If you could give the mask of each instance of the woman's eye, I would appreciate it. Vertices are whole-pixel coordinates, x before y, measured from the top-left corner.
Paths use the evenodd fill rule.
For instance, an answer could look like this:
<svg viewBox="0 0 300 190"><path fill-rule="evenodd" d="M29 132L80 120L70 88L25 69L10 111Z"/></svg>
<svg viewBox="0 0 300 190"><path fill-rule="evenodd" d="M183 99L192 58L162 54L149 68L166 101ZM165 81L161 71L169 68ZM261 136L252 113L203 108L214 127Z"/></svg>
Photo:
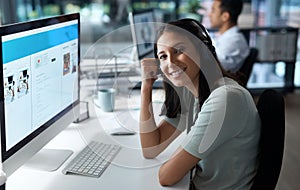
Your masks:
<svg viewBox="0 0 300 190"><path fill-rule="evenodd" d="M161 60L165 60L167 56L165 55L160 55L159 58Z"/></svg>

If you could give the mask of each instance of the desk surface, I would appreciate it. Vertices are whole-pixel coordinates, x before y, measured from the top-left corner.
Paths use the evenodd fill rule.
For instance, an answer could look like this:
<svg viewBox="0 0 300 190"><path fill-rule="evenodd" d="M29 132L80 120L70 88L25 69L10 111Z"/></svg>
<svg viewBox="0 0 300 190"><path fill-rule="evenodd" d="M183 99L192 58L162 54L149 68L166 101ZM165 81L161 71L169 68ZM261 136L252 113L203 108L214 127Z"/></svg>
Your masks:
<svg viewBox="0 0 300 190"><path fill-rule="evenodd" d="M154 159L143 159L138 134L127 136L112 136L107 133L107 127L120 124L120 114L129 113L132 120L126 123L132 123L133 128L137 127L138 110L132 106L130 112L123 107L117 107L116 111L112 113L104 113L95 105L92 99L90 102L90 112L91 118L78 124L72 124L63 131L45 146L46 148L63 149L69 149L74 152L71 156L58 170L51 172L37 170L26 167L26 164L20 168L8 178L6 189L9 190L28 189L35 190L51 190L55 189L62 190L69 190L84 189L91 190L100 188L109 190L122 189L138 190L179 189L188 189L189 180L188 175L178 183L172 187L163 187L159 184L158 177L158 170L161 164L169 158L183 139L184 133L161 154L161 155ZM65 175L61 173L63 169L90 140L96 140L107 143L120 144L122 149L102 175L98 178L89 177L74 175ZM132 100L127 101L133 106L136 100ZM128 118L128 114L127 116L123 118ZM124 101L122 99L118 101Z"/></svg>

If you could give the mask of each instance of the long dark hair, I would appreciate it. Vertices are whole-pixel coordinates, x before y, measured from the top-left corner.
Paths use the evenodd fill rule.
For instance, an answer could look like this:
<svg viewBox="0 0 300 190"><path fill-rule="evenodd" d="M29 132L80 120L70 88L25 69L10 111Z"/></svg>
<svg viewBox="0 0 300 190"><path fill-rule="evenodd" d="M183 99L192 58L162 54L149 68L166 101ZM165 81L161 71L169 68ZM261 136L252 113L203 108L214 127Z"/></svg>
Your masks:
<svg viewBox="0 0 300 190"><path fill-rule="evenodd" d="M193 19L181 19L174 21L170 22L160 28L157 35L154 45L154 55L158 60L157 51L157 42L163 33L167 31L174 32L178 32L178 29L184 30L190 32L192 36L196 37L203 42L212 54L216 61L220 69L223 76L227 76L232 78L233 77L222 68L216 54L216 52L211 39L207 31L203 25L197 21ZM165 100L162 110L161 114L166 116L170 118L174 118L183 111L180 102L180 97L184 87L177 87L172 84L165 76L164 78ZM208 82L204 74L200 68L198 92L199 96L199 111L205 101L209 96L211 92Z"/></svg>

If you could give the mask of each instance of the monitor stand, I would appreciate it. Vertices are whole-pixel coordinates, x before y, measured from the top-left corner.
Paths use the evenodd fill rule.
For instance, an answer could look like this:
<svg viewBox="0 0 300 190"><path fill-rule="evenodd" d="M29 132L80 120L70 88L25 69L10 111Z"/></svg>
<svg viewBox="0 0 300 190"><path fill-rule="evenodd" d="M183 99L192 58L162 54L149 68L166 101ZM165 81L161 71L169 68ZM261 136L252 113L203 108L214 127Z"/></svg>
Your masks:
<svg viewBox="0 0 300 190"><path fill-rule="evenodd" d="M130 54L130 60L134 61L132 62L138 61L138 57L137 48L138 47L134 46L133 47Z"/></svg>
<svg viewBox="0 0 300 190"><path fill-rule="evenodd" d="M41 149L38 153L33 156L28 162L26 162L24 166L28 168L35 169L43 171L47 171L50 172L55 171L72 155L73 151L69 150L53 149Z"/></svg>

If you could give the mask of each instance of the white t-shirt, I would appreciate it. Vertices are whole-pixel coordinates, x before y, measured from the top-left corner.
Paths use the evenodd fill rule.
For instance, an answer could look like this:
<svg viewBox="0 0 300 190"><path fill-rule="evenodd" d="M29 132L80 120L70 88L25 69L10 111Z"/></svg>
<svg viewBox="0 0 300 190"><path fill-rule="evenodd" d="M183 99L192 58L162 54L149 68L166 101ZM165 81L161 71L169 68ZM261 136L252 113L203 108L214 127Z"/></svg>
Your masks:
<svg viewBox="0 0 300 190"><path fill-rule="evenodd" d="M224 78L225 84L215 88L203 105L200 112L198 113L198 117L187 136L182 145L185 150L191 154L201 159L198 164L198 167L193 179L195 186L199 189L248 189L256 172L259 139L260 135L260 119L254 102L252 97L247 90L243 88L230 78ZM183 128L178 122L178 118L166 118L166 121L176 127Z"/></svg>
<svg viewBox="0 0 300 190"><path fill-rule="evenodd" d="M241 32L240 34L238 27L234 26L222 34L213 38L213 45L215 46L217 55L220 62L223 68L227 71L235 72L239 70L243 64L250 51L249 48L248 44L245 38Z"/></svg>

